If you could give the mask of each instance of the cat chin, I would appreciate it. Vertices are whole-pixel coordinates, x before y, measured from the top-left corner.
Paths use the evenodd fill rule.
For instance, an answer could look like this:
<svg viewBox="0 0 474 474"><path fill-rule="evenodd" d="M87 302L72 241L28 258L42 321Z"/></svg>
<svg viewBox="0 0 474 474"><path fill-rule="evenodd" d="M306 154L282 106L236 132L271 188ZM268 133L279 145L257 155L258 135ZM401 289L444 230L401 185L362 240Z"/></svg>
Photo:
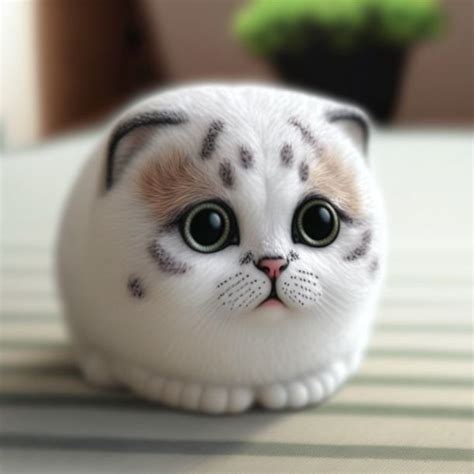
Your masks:
<svg viewBox="0 0 474 474"><path fill-rule="evenodd" d="M278 305L274 304L275 305L260 304L250 312L247 316L255 321L259 321L263 323L268 322L272 322L272 323L286 319L292 316L292 312L290 308L280 303Z"/></svg>
<svg viewBox="0 0 474 474"><path fill-rule="evenodd" d="M170 407L211 414L234 414L243 412L256 405L272 410L295 409L320 403L336 391L345 380L359 367L362 353L358 352L335 360L326 366L317 370L308 372L296 378L258 386L232 385L216 385L197 380L189 380L167 377L152 370L122 360L108 358L89 348L81 347L78 351L78 361L87 381L96 386L107 388L122 386L130 388L134 393L147 399Z"/></svg>

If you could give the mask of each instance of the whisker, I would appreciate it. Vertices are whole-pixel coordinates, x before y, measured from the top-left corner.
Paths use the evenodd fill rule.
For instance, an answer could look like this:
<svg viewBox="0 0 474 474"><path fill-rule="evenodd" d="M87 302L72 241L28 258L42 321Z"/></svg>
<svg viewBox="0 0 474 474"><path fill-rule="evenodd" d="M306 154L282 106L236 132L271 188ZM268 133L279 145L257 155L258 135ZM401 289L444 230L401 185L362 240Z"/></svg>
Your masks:
<svg viewBox="0 0 474 474"><path fill-rule="evenodd" d="M313 277L317 279L320 278L316 274L309 271L298 269L296 269L297 272L301 274Z"/></svg>
<svg viewBox="0 0 474 474"><path fill-rule="evenodd" d="M293 303L297 304L297 303L296 299L294 299L290 292L292 290L288 290L285 288L283 288L282 291Z"/></svg>
<svg viewBox="0 0 474 474"><path fill-rule="evenodd" d="M223 286L228 283L232 282L237 277L242 275L242 272L238 272L233 275L228 277L224 280L219 283L216 288L219 288Z"/></svg>
<svg viewBox="0 0 474 474"><path fill-rule="evenodd" d="M251 300L253 296L256 292L256 290L252 290L252 292L251 292L249 297L238 306L239 308L247 303Z"/></svg>
<svg viewBox="0 0 474 474"><path fill-rule="evenodd" d="M234 305L237 300L242 297L245 293L246 292L243 292L241 293L230 302L231 305ZM249 291L252 289L250 288L248 291ZM232 307L231 309L233 309ZM248 284L247 285L248 287Z"/></svg>
<svg viewBox="0 0 474 474"><path fill-rule="evenodd" d="M248 281L244 283L244 284L232 291L233 292L228 293L229 298L230 297L234 294L237 293L248 286L256 282L256 280L252 281Z"/></svg>
<svg viewBox="0 0 474 474"><path fill-rule="evenodd" d="M234 283L228 288L223 291L218 297L218 299L219 299L225 295L234 288L240 284L245 280L245 278L241 278L241 279Z"/></svg>
<svg viewBox="0 0 474 474"><path fill-rule="evenodd" d="M261 296L262 296L262 294L260 291L259 293L255 295L253 299L252 299L243 307L247 308L249 306Z"/></svg>

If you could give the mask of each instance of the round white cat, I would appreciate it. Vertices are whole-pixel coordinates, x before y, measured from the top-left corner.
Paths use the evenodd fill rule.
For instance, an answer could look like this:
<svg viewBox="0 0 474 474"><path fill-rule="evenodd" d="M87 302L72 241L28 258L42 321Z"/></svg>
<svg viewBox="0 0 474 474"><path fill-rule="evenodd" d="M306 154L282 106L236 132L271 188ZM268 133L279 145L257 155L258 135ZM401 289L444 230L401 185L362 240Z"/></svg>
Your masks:
<svg viewBox="0 0 474 474"><path fill-rule="evenodd" d="M381 199L367 163L368 124L364 114L352 106L295 91L252 85L205 85L169 90L137 103L114 122L78 177L65 210L58 246L58 277L65 313L82 370L91 382L106 386L121 384L131 387L136 393L172 406L212 413L243 412L255 403L270 408L295 408L317 403L331 394L356 368L367 343L383 272L385 223Z"/></svg>

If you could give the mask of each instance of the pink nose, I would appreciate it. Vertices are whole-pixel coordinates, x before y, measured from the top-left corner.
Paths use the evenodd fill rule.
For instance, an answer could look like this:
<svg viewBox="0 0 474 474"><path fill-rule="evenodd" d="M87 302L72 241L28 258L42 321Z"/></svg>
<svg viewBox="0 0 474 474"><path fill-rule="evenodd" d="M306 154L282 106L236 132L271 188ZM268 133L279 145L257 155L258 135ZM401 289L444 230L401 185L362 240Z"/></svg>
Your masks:
<svg viewBox="0 0 474 474"><path fill-rule="evenodd" d="M273 280L279 277L281 273L285 270L288 265L287 260L280 258L263 258L257 263L257 267L266 274L269 278Z"/></svg>

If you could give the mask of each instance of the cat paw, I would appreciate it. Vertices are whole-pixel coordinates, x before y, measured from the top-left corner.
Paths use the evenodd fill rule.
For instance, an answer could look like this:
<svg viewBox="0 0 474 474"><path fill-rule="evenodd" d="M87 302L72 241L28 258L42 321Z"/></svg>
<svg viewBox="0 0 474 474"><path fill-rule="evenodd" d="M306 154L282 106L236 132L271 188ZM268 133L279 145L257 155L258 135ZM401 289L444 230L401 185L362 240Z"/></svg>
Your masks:
<svg viewBox="0 0 474 474"><path fill-rule="evenodd" d="M358 355L345 359L341 359L322 370L311 373L288 382L273 384L264 386L258 389L256 395L256 399L259 404L265 408L274 410L291 408L292 409L302 408L308 405L320 403L334 393L341 385L355 370L359 366L360 356Z"/></svg>
<svg viewBox="0 0 474 474"><path fill-rule="evenodd" d="M255 399L253 390L246 387L232 387L203 384L164 377L140 368L129 366L122 363L115 365L114 372L117 378L121 380L126 385L132 388L134 392L152 401L156 401L171 407L212 414L239 413L245 411L253 404Z"/></svg>
<svg viewBox="0 0 474 474"><path fill-rule="evenodd" d="M175 408L211 414L233 414L245 411L257 403L265 408L274 410L291 408L295 409L318 403L331 395L357 367L359 358L353 357L335 362L323 370L308 374L287 382L277 383L258 387L246 386L233 386L215 385L164 377L149 370L121 361L108 361L95 352L82 351L79 356L80 366L87 380L97 386L109 388L119 385L124 385L130 388L137 394L150 400Z"/></svg>
<svg viewBox="0 0 474 474"><path fill-rule="evenodd" d="M86 380L92 385L102 388L113 388L119 386L120 383L113 374L107 361L95 352L83 349L77 349L78 356L77 357L80 368Z"/></svg>

